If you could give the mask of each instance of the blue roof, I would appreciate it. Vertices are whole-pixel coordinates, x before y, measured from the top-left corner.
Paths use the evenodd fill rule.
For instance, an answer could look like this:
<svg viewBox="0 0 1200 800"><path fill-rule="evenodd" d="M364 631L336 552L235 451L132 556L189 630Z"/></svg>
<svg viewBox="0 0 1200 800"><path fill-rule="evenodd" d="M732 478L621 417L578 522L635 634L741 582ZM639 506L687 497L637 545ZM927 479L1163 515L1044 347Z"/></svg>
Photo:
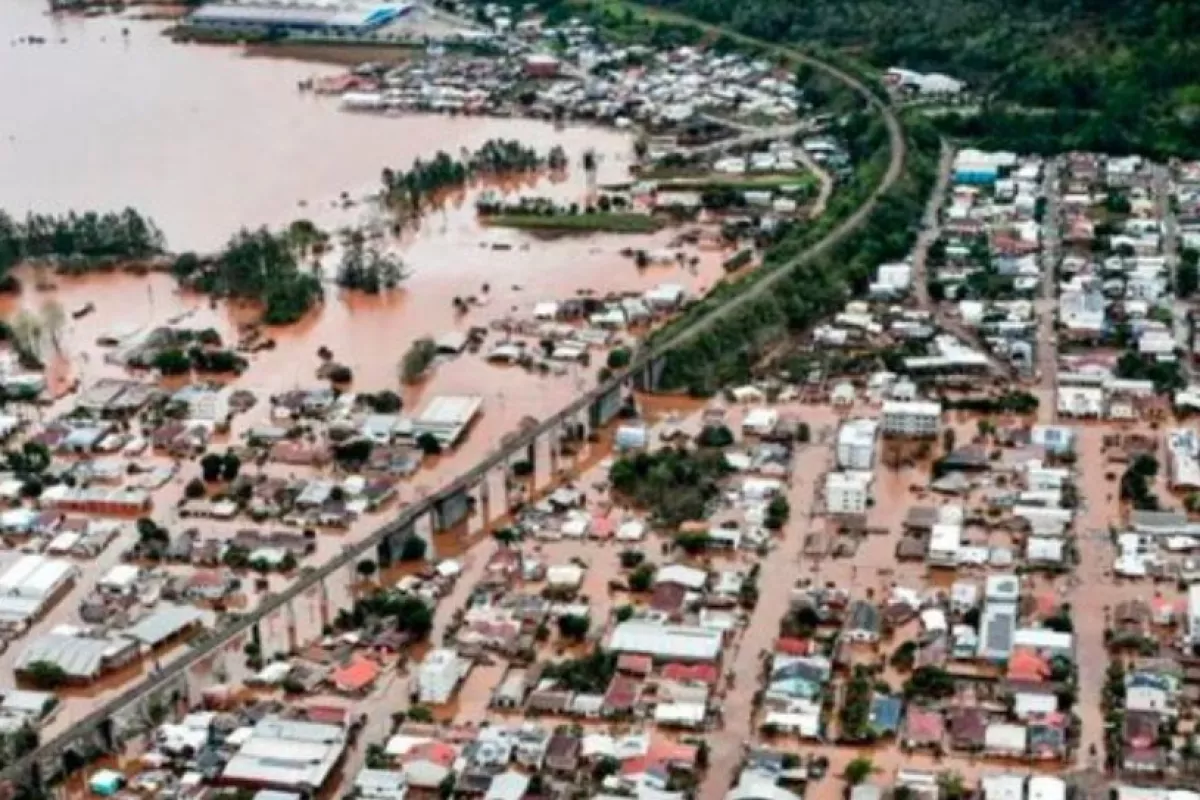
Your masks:
<svg viewBox="0 0 1200 800"><path fill-rule="evenodd" d="M894 733L898 730L903 713L903 701L898 697L883 695L875 695L872 700L869 719L870 726L878 732Z"/></svg>

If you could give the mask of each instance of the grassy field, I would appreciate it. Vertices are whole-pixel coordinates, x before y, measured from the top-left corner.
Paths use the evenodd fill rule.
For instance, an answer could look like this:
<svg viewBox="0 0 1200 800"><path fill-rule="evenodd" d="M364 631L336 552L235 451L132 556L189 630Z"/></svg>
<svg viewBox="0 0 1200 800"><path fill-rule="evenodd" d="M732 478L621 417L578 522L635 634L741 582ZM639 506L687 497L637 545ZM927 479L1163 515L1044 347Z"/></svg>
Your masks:
<svg viewBox="0 0 1200 800"><path fill-rule="evenodd" d="M798 186L803 191L814 190L817 185L816 178L809 173L766 174L758 175L715 175L683 176L679 175L658 177L651 173L641 177L656 181L660 191L683 190L698 191L721 190L725 189L743 191L778 189L787 186Z"/></svg>
<svg viewBox="0 0 1200 800"><path fill-rule="evenodd" d="M489 226L505 227L549 233L580 234L604 232L609 233L652 233L662 228L662 223L650 215L635 213L613 212L574 215L500 214L487 216L480 219Z"/></svg>

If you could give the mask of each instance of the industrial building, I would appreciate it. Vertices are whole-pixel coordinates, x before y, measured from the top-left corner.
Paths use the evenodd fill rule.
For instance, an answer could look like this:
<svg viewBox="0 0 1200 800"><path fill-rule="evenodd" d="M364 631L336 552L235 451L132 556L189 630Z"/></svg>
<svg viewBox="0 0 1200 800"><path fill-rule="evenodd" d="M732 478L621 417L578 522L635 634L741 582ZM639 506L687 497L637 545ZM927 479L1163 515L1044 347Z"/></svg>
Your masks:
<svg viewBox="0 0 1200 800"><path fill-rule="evenodd" d="M266 716L256 724L237 752L226 765L221 775L221 783L248 788L310 793L317 793L327 783L347 748L347 732L342 726L285 719L277 716Z"/></svg>
<svg viewBox="0 0 1200 800"><path fill-rule="evenodd" d="M431 400L421 413L413 422L412 435L417 438L425 434L433 435L443 447L454 447L481 410L483 399L478 396L437 396Z"/></svg>
<svg viewBox="0 0 1200 800"><path fill-rule="evenodd" d="M37 618L71 587L79 571L70 561L53 559L38 555L26 555L19 558L0 574L0 627L22 629Z"/></svg>
<svg viewBox="0 0 1200 800"><path fill-rule="evenodd" d="M719 659L724 639L720 631L695 626L675 625L663 625L637 620L631 620L618 624L614 629L606 646L610 652L646 655L658 661L713 662Z"/></svg>
<svg viewBox="0 0 1200 800"><path fill-rule="evenodd" d="M119 668L135 659L139 653L137 643L129 638L95 638L63 632L54 632L29 641L20 655L13 671L18 675L28 674L35 664L51 664L57 666L63 673L67 681L73 683L85 683L93 681L107 671Z"/></svg>
<svg viewBox="0 0 1200 800"><path fill-rule="evenodd" d="M188 17L188 24L193 27L216 31L231 32L263 33L281 35L291 34L341 36L349 37L370 34L407 13L413 5L404 3L369 3L323 2L312 0L306 3L256 2L252 3L218 2L206 4Z"/></svg>

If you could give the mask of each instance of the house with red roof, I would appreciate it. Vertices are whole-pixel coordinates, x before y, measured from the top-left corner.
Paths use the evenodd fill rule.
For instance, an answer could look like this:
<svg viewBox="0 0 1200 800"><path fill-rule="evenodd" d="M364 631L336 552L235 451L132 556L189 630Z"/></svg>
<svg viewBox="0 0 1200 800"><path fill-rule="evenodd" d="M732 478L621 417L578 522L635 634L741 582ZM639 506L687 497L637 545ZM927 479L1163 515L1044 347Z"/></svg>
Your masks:
<svg viewBox="0 0 1200 800"><path fill-rule="evenodd" d="M1028 648L1018 648L1013 651L1008 661L1007 678L1012 681L1039 683L1048 679L1052 672L1049 662L1035 651Z"/></svg>
<svg viewBox="0 0 1200 800"><path fill-rule="evenodd" d="M330 676L330 681L338 692L350 694L362 694L373 685L381 671L378 663L373 660L362 655L355 654L349 662L335 669Z"/></svg>
<svg viewBox="0 0 1200 800"><path fill-rule="evenodd" d="M662 670L661 674L664 679L680 683L698 683L714 687L718 681L720 673L715 664L695 664L669 663Z"/></svg>
<svg viewBox="0 0 1200 800"><path fill-rule="evenodd" d="M939 711L910 706L907 711L900 738L904 745L909 748L917 748L936 747L940 746L945 734L945 722L943 716Z"/></svg>

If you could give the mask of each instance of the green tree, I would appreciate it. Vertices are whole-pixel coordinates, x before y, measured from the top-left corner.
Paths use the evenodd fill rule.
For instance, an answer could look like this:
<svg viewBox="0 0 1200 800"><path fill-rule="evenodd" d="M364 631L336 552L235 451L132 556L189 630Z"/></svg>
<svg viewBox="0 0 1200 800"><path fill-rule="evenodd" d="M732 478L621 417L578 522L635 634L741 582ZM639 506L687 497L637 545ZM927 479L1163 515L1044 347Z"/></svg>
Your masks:
<svg viewBox="0 0 1200 800"><path fill-rule="evenodd" d="M427 548L427 544L424 538L413 535L404 540L400 554L400 560L404 562L419 561L425 559Z"/></svg>
<svg viewBox="0 0 1200 800"><path fill-rule="evenodd" d="M872 759L865 757L857 757L848 763L844 771L843 776L846 782L853 786L863 783L874 771L875 768Z"/></svg>
<svg viewBox="0 0 1200 800"><path fill-rule="evenodd" d="M440 440L433 434L426 432L418 436L416 440L416 445L425 455L436 456L442 454L442 446Z"/></svg>
<svg viewBox="0 0 1200 800"><path fill-rule="evenodd" d="M204 481L210 483L218 481L221 476L224 464L224 460L221 455L214 453L207 453L201 460L201 468Z"/></svg>
<svg viewBox="0 0 1200 800"><path fill-rule="evenodd" d="M565 614L558 618L557 623L560 634L563 638L578 641L583 640L586 636L590 627L590 619L587 615Z"/></svg>
<svg viewBox="0 0 1200 800"><path fill-rule="evenodd" d="M617 347L610 351L607 357L607 367L612 370L618 370L628 366L632 359L632 351L626 347Z"/></svg>
<svg viewBox="0 0 1200 800"><path fill-rule="evenodd" d="M437 349L435 342L430 338L421 338L413 342L404 356L401 365L401 380L404 384L411 385L419 382L424 376L436 357Z"/></svg>
<svg viewBox="0 0 1200 800"><path fill-rule="evenodd" d="M237 478L240 470L241 464L240 460L237 455L232 452L227 452L222 459L221 474L222 481L231 482Z"/></svg>
<svg viewBox="0 0 1200 800"><path fill-rule="evenodd" d="M191 360L183 351L175 349L169 349L158 352L153 359L152 366L164 375L171 376L185 374L191 370Z"/></svg>
<svg viewBox="0 0 1200 800"><path fill-rule="evenodd" d="M68 676L65 670L55 662L40 660L26 665L22 671L31 684L37 688L45 690L51 690L59 687L67 682Z"/></svg>
<svg viewBox="0 0 1200 800"><path fill-rule="evenodd" d="M636 567L630 576L628 581L629 589L634 592L643 593L651 589L656 570L652 564L644 563Z"/></svg>

